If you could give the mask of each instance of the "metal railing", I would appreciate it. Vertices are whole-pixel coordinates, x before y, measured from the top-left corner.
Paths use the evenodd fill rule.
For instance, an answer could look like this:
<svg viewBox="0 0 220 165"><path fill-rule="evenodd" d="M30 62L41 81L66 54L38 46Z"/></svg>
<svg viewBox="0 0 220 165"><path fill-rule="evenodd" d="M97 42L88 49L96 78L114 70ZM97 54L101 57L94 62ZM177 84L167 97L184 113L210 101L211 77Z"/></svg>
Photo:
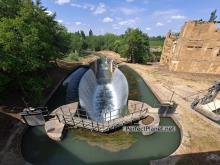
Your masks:
<svg viewBox="0 0 220 165"><path fill-rule="evenodd" d="M147 108L143 109L143 104L141 108L139 109L141 110L137 110L131 113L126 114L122 113L122 110L115 110L108 112L104 112L106 113L99 114L101 118L101 115L104 116L104 120L100 120L96 121L92 120L91 119L86 111L82 109L77 109L76 113L71 113L70 108L68 114L63 112L61 107L61 110L62 114L57 114L55 115L58 120L68 126L79 127L80 127L101 132L106 132L132 122L135 121L139 120L145 117L146 117L146 113L148 110ZM119 112L118 114L114 115L114 113L112 113L116 111Z"/></svg>

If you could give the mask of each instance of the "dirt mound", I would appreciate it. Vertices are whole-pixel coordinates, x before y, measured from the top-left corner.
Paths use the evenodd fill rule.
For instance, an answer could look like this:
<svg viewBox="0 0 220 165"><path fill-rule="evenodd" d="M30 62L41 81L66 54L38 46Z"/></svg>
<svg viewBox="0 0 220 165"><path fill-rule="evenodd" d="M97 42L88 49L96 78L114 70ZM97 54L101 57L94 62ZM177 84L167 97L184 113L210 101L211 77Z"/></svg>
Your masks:
<svg viewBox="0 0 220 165"><path fill-rule="evenodd" d="M120 64L118 63L126 62L126 59L120 57L120 54L117 53L112 51L102 50L104 51L100 51L92 53L89 55L85 56L80 59L80 61L72 61L58 60L56 61L58 66L61 68L68 70L72 70L75 67L81 65L87 65L98 58L99 57L106 57L113 60L117 63Z"/></svg>
<svg viewBox="0 0 220 165"><path fill-rule="evenodd" d="M127 60L123 58L121 58L120 54L117 53L112 51L104 50L102 51L100 51L96 53L100 56L103 56L111 59L117 62L118 63L124 62Z"/></svg>
<svg viewBox="0 0 220 165"><path fill-rule="evenodd" d="M97 59L99 57L97 55L91 54L92 55L88 55L82 58L81 58L80 62L83 64L88 64Z"/></svg>

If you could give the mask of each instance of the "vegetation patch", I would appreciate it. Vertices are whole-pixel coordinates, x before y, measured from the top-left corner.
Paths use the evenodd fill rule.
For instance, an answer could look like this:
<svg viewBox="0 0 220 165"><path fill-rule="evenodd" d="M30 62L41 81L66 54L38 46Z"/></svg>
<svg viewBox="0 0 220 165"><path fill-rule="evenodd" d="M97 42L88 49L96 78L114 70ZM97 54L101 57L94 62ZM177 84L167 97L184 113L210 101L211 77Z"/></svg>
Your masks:
<svg viewBox="0 0 220 165"><path fill-rule="evenodd" d="M63 60L68 61L80 61L81 58L78 52L71 52L63 58Z"/></svg>
<svg viewBox="0 0 220 165"><path fill-rule="evenodd" d="M112 152L117 152L121 150L127 149L133 145L136 142L137 138L135 134L131 134L126 132L121 131L123 130L116 131L112 133L105 133L91 132L91 131L79 128L78 129L74 129L73 134L74 132L74 137L80 140L82 140L86 141L89 145L96 146L109 151Z"/></svg>

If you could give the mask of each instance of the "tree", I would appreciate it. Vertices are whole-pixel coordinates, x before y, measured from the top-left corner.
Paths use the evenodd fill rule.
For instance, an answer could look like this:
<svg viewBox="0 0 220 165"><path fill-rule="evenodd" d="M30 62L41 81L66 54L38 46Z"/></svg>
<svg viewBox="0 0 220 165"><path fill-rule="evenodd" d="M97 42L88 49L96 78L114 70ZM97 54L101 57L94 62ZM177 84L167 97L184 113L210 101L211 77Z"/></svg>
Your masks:
<svg viewBox="0 0 220 165"><path fill-rule="evenodd" d="M89 35L90 37L93 36L93 33L91 29L89 31Z"/></svg>
<svg viewBox="0 0 220 165"><path fill-rule="evenodd" d="M209 22L212 22L216 20L217 18L217 14L216 16L217 9L215 9L215 10L211 12Z"/></svg>
<svg viewBox="0 0 220 165"><path fill-rule="evenodd" d="M22 91L25 96L32 96L36 98L39 98L45 85L44 82L45 79L40 79L41 75L38 75L38 72L41 72L47 68L50 60L61 58L65 53L69 51L68 41L69 37L65 28L59 25L54 19L56 15L48 15L45 11L47 9L40 5L38 0L36 4L31 1L33 0L19 1L17 0L15 4L10 1L3 1L4 5L9 9L9 12L4 11L0 11L1 14L0 23L0 72L4 75L3 78L8 81L0 80L0 81L5 82L10 83L14 83L13 87ZM0 82L0 86L2 83Z"/></svg>
<svg viewBox="0 0 220 165"><path fill-rule="evenodd" d="M124 37L125 41L125 44L126 42L128 46L126 51L127 55L127 58L133 63L144 63L146 60L150 55L149 47L149 43L148 36L141 31L142 30L136 29L128 29L125 33Z"/></svg>
<svg viewBox="0 0 220 165"><path fill-rule="evenodd" d="M119 37L115 35L110 33L106 33L106 34L102 36L103 44L101 49L113 50L114 46L114 41L118 39Z"/></svg>
<svg viewBox="0 0 220 165"><path fill-rule="evenodd" d="M125 39L121 36L116 40L114 41L113 46L113 50L118 53L123 57L127 58L128 46L128 45L125 41Z"/></svg>
<svg viewBox="0 0 220 165"><path fill-rule="evenodd" d="M82 49L83 41L83 39L80 33L81 32L74 32L76 33L71 33L71 47L72 51L77 52L79 53Z"/></svg>
<svg viewBox="0 0 220 165"><path fill-rule="evenodd" d="M7 18L11 18L15 17L17 13L19 10L21 4L21 0L1 0L0 3L0 18L6 17Z"/></svg>
<svg viewBox="0 0 220 165"><path fill-rule="evenodd" d="M85 41L86 37L86 36L83 30L80 31L81 36Z"/></svg>

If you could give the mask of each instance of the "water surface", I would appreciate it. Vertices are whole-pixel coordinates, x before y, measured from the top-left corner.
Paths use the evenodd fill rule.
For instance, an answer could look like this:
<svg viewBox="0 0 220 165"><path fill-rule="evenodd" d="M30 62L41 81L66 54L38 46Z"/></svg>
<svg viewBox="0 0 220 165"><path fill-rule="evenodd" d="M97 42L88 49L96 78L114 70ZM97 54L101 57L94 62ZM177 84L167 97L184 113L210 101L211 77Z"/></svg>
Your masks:
<svg viewBox="0 0 220 165"><path fill-rule="evenodd" d="M146 165L150 160L163 158L173 153L179 146L181 137L179 129L171 118L161 118L160 125L176 126L176 131L171 133L158 133L148 136L144 136L140 133L132 133L135 141L131 143L129 148L114 152L108 149L105 149L88 143L90 136L83 140L76 138L79 136L76 130L72 129L68 131L65 138L59 142L52 141L46 135L43 127L35 127L28 129L23 139L22 146L22 152L25 159L34 165L83 165L119 165L123 164L130 165ZM159 107L159 102L142 78L132 69L126 66L121 66L120 69L125 75L128 81L129 89L129 99L145 102L153 107ZM72 82L76 82L76 86L78 81L74 81L74 75L78 75L73 73L64 80L64 81L48 102L49 107L57 107L64 104L66 102L68 85ZM102 143L109 143L107 142L99 141ZM113 136L112 138L116 139L118 138ZM130 140L125 138L124 141L125 141ZM79 99L76 97L71 99Z"/></svg>
<svg viewBox="0 0 220 165"><path fill-rule="evenodd" d="M84 140L80 140L76 138L77 134L74 133L74 129L70 130L67 134L65 138L60 142L55 142L49 139L46 134L43 127L37 127L29 129L24 136L22 146L22 151L25 159L34 165L95 165L119 165L123 164L130 165L146 165L149 160L162 158L167 156L173 153L179 145L180 141L180 134L179 129L172 133L156 133L152 135L148 136L144 136L140 133L135 133L136 142L129 148L118 152L113 152L103 149L99 147L95 147L89 144ZM169 118L162 118L160 124L163 125L176 126L173 120Z"/></svg>

